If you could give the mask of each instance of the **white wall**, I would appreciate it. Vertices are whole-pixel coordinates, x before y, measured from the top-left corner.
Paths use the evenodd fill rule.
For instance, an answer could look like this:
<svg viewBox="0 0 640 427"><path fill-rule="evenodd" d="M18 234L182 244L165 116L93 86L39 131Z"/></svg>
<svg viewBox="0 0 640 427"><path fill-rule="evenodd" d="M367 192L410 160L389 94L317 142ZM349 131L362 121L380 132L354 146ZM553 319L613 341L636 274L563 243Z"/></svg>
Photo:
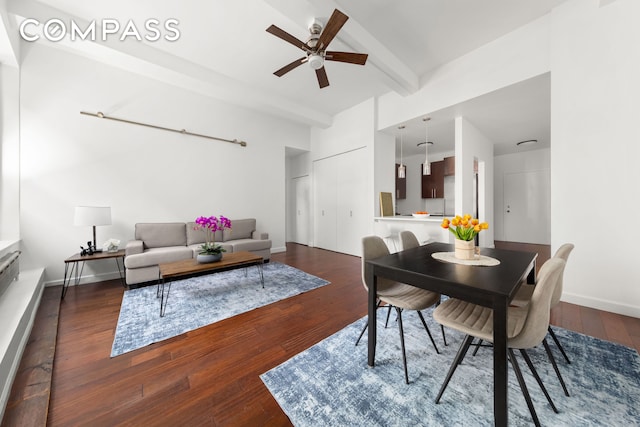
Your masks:
<svg viewBox="0 0 640 427"><path fill-rule="evenodd" d="M601 8L597 0L571 0L553 11L551 29L551 219L551 239L554 252L564 242L574 242L575 248L565 270L563 299L575 303L640 317L640 274L637 267L638 257L636 224L637 218L640 147L640 129L638 122L640 107L640 24L640 3L636 0L617 0Z"/></svg>
<svg viewBox="0 0 640 427"><path fill-rule="evenodd" d="M374 180L373 197L370 206L376 217L381 215L379 199L380 192L388 192L392 194L394 201L394 207L397 202L395 199L395 177L394 173L395 165L394 159L395 153L395 140L394 136L380 132L375 132L374 155Z"/></svg>
<svg viewBox="0 0 640 427"><path fill-rule="evenodd" d="M46 266L46 281L60 282L63 275L63 260L78 250L91 236L91 228L72 226L74 205L111 206L113 226L97 227L98 243L110 237L121 239L123 246L133 235L135 222L190 221L200 215L223 214L231 218L255 217L259 229L269 232L274 251L285 250L285 146L309 149L309 128L224 103L59 50L32 44L24 59L21 69L22 88L21 97L21 234L24 252L21 263L26 267ZM102 111L107 115L231 139L237 138L249 142L247 147L80 115L81 110L92 112ZM115 270L115 266L105 263L88 263L84 275L97 275L100 280Z"/></svg>
<svg viewBox="0 0 640 427"><path fill-rule="evenodd" d="M494 222L493 202L494 198L494 166L493 143L468 120L463 117L455 117L455 163L456 179L455 183L456 215L473 214L474 210L473 200L474 188L474 161L478 160L478 193L479 207L478 216L481 222L489 222L489 229L482 231L479 236L479 246L494 247L494 234L492 226Z"/></svg>
<svg viewBox="0 0 640 427"><path fill-rule="evenodd" d="M0 162L0 241L17 241L19 237L19 207L20 203L19 166L20 153L19 130L19 93L20 81L18 68L0 64Z"/></svg>
<svg viewBox="0 0 640 427"><path fill-rule="evenodd" d="M518 153L496 156L494 160L494 228L494 236L495 240L506 240L504 233L504 180L505 174L528 172L548 171L550 167L550 149L539 149ZM551 193L548 187L547 196L550 204Z"/></svg>
<svg viewBox="0 0 640 427"><path fill-rule="evenodd" d="M374 130L375 100L371 98L334 116L333 123L331 127L324 129L314 127L311 131L311 160L313 161L360 148L373 145L375 128Z"/></svg>

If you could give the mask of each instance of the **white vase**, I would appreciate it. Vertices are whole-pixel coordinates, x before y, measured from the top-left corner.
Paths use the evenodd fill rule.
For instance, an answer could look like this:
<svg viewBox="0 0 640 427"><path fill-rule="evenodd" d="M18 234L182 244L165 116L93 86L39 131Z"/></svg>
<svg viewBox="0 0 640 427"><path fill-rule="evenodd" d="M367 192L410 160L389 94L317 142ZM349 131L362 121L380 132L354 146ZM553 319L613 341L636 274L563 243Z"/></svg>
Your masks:
<svg viewBox="0 0 640 427"><path fill-rule="evenodd" d="M218 253L220 254L198 254L196 258L197 262L200 263L208 263L220 261L222 258L222 253Z"/></svg>
<svg viewBox="0 0 640 427"><path fill-rule="evenodd" d="M455 257L459 259L466 260L471 260L475 258L475 243L473 240L469 241L460 240L455 238Z"/></svg>

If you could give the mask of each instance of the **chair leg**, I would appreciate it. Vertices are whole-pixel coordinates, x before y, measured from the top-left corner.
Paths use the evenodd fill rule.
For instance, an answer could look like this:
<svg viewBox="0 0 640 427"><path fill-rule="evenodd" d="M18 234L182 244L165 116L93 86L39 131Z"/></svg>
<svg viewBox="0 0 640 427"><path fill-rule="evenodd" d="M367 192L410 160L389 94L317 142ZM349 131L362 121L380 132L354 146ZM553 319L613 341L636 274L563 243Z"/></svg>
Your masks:
<svg viewBox="0 0 640 427"><path fill-rule="evenodd" d="M520 349L520 351L527 364L538 384L543 392L554 412L558 414L558 411L543 383L529 357L525 349Z"/></svg>
<svg viewBox="0 0 640 427"><path fill-rule="evenodd" d="M436 404L438 404L449 382L457 367L461 362L464 358L474 338L473 336L467 335L462 343L454 360L440 389L435 401Z"/></svg>
<svg viewBox="0 0 640 427"><path fill-rule="evenodd" d="M474 356L476 355L480 347L482 346L483 340L480 339L478 343L476 344L476 348L474 350L472 354Z"/></svg>
<svg viewBox="0 0 640 427"><path fill-rule="evenodd" d="M396 313L397 311L399 329L401 345L403 362L404 367L405 379L406 384L409 384L407 364L406 357L404 337L403 331L403 327L401 314L402 310L396 306Z"/></svg>
<svg viewBox="0 0 640 427"><path fill-rule="evenodd" d="M565 351L556 336L551 326L548 326L548 331L554 341L556 345L560 350L565 359L568 364L572 364L568 357Z"/></svg>
<svg viewBox="0 0 640 427"><path fill-rule="evenodd" d="M568 397L570 396L568 390L559 370L557 364L549 346L545 338L543 341L543 345L550 361L559 380L566 396Z"/></svg>
<svg viewBox="0 0 640 427"><path fill-rule="evenodd" d="M355 346L357 346L368 326L368 319L367 319L363 328L355 344ZM378 300L376 308L376 311L380 306L382 301Z"/></svg>
<svg viewBox="0 0 640 427"><path fill-rule="evenodd" d="M386 318L385 326L385 330L387 328L392 306L390 305L388 305L388 310Z"/></svg>
<svg viewBox="0 0 640 427"><path fill-rule="evenodd" d="M439 354L440 354L435 342L426 323L424 318L422 314L419 310L416 310L424 327L427 332L430 339L438 355Z"/></svg>
<svg viewBox="0 0 640 427"><path fill-rule="evenodd" d="M509 348L508 351L509 355L509 359L513 367L517 379L525 399L534 423L538 427L540 427L540 423L532 403L527 387L516 359L513 350Z"/></svg>

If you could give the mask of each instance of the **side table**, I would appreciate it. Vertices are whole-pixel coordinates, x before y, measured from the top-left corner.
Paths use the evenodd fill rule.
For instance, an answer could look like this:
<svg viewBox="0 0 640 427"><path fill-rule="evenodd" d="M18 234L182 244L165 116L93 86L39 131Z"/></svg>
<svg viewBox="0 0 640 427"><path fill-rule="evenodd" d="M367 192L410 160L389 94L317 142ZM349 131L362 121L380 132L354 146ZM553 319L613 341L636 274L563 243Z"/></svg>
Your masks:
<svg viewBox="0 0 640 427"><path fill-rule="evenodd" d="M64 260L65 264L65 269L62 294L61 299L64 299L67 290L70 284L72 276L74 276L74 285L78 285L80 281L85 262L108 259L114 259L117 265L123 287L126 289L127 287L123 274L124 270L124 260L126 251L123 249L115 252L101 252L90 255L83 255L77 253ZM120 266L119 259L122 259L122 269ZM80 267L77 266L80 262L82 263ZM71 266L69 271L70 264Z"/></svg>

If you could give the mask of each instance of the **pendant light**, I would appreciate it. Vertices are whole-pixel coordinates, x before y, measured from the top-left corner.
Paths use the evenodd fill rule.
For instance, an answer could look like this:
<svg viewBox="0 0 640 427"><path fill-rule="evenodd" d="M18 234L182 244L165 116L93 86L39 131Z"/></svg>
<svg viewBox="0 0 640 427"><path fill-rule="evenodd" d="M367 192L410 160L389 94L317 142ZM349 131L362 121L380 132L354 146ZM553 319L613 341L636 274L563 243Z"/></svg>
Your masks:
<svg viewBox="0 0 640 427"><path fill-rule="evenodd" d="M430 119L429 117L425 117L423 120L425 123L425 161L423 165L423 175L430 175L431 173L431 169L429 160L428 155L428 148L429 144L428 133L428 122Z"/></svg>
<svg viewBox="0 0 640 427"><path fill-rule="evenodd" d="M403 179L406 177L406 168L404 164L403 163L403 131L405 127L404 125L397 127L400 131L401 151L401 159L400 164L398 168L398 178Z"/></svg>

